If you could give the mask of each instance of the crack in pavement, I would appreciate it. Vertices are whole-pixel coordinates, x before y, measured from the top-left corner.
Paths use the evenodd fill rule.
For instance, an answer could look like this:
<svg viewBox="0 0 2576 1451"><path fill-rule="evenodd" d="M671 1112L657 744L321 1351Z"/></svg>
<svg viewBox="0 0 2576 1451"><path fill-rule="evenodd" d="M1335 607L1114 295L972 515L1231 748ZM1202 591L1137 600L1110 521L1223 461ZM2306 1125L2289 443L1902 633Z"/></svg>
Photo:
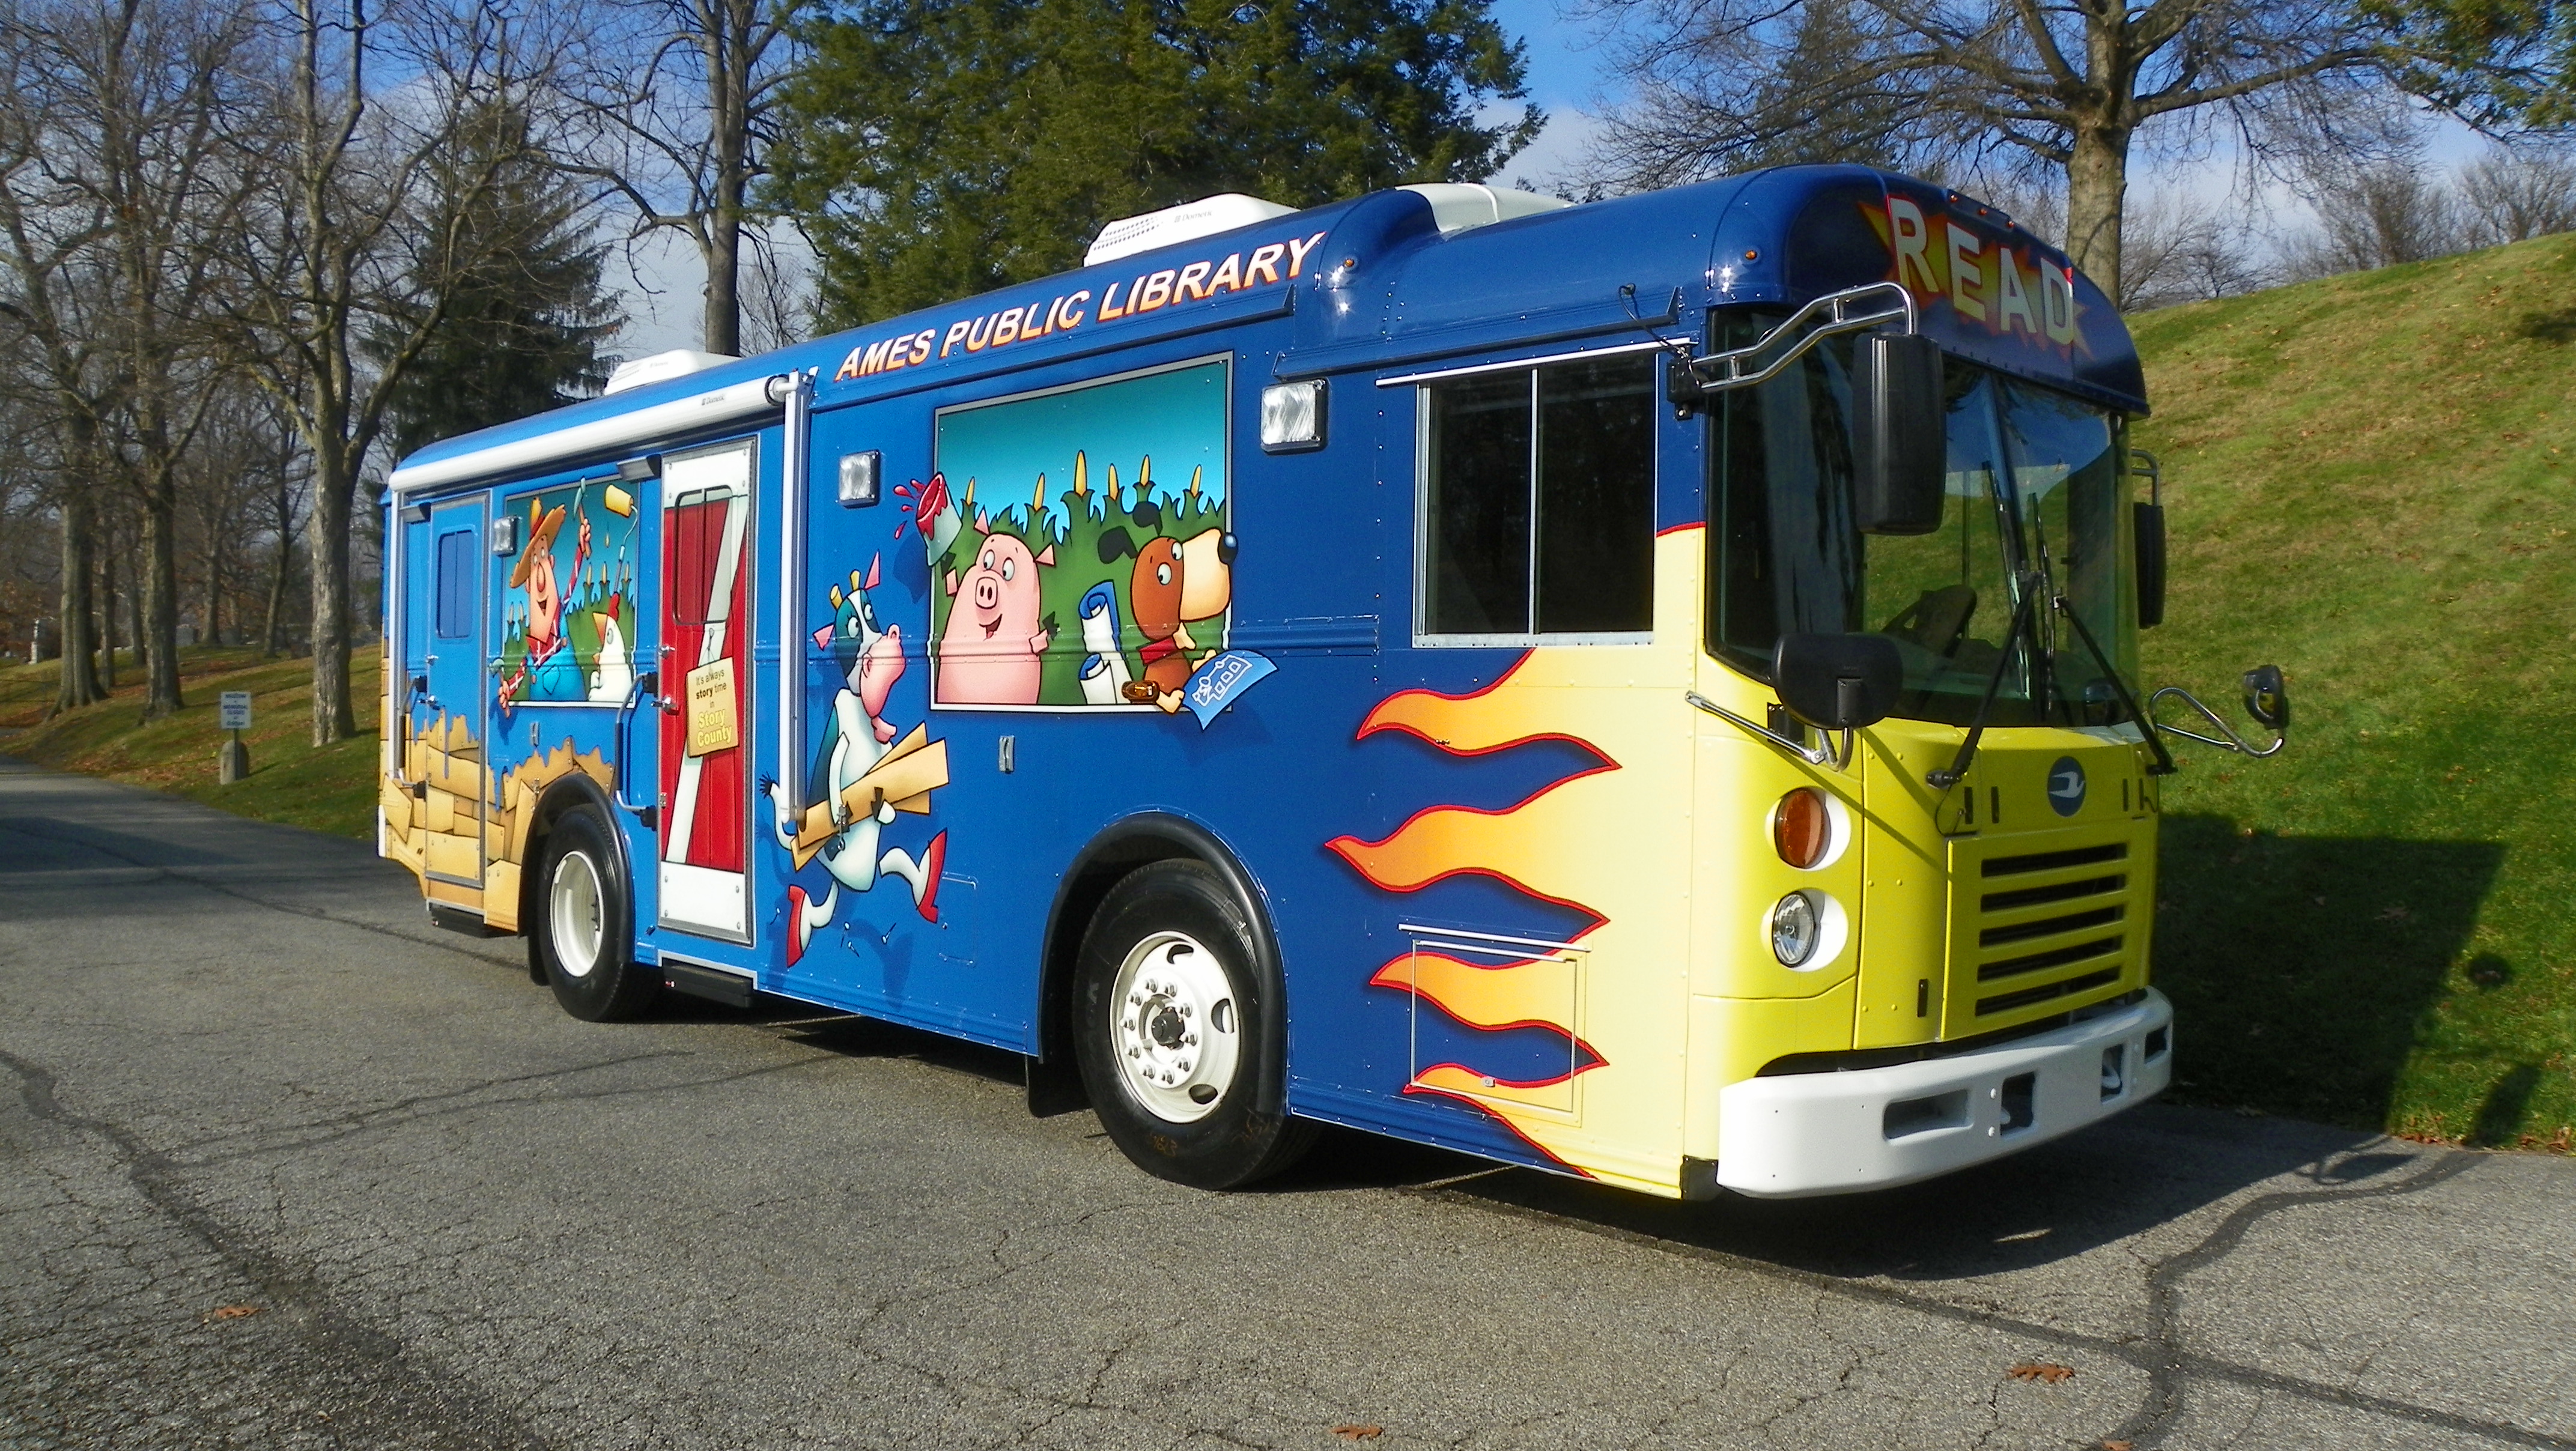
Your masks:
<svg viewBox="0 0 2576 1451"><path fill-rule="evenodd" d="M402 1103L260 1132L264 1134L328 1129L299 1138L257 1142L236 1151L185 1158L184 1167L201 1168L334 1142L379 1128L407 1126L485 1110L559 1104L668 1093L685 1089L719 1086L832 1061L839 1055L820 1053L755 1068L688 1079L563 1092L537 1092L487 1098L472 1102L455 1102L485 1090L512 1083L543 1082L618 1064L670 1057L695 1057L694 1053L666 1052L633 1055L600 1063L505 1079L446 1094L428 1095ZM232 1134L184 1146L173 1152L172 1162L200 1146L254 1135ZM445 1106L426 1112L400 1112L408 1104L445 1101Z"/></svg>
<svg viewBox="0 0 2576 1451"><path fill-rule="evenodd" d="M2118 1339L2050 1326L1880 1285L1864 1283L1445 1187L1406 1186L1393 1194L1554 1225L1684 1258L1702 1260L1857 1301L1896 1308L2102 1354L2136 1368L2150 1378L2146 1405L2103 1438L2149 1447L2181 1406L2186 1382L2194 1378L2223 1381L2508 1444L2576 1451L2576 1440L2247 1366L2184 1349L2179 1318L2179 1282L2192 1271L2220 1261L2239 1246L2250 1227L2275 1212L2302 1205L2416 1193L2455 1177L2480 1162L2474 1154L2454 1152L2419 1173L2388 1183L2337 1189L2276 1191L2240 1205L2195 1247L2159 1261L2150 1273L2150 1333L2137 1340Z"/></svg>
<svg viewBox="0 0 2576 1451"><path fill-rule="evenodd" d="M362 1428L371 1423L427 1433L434 1444L473 1449L505 1447L544 1451L548 1443L520 1419L494 1405L463 1378L406 1361L399 1340L334 1308L325 1288L312 1276L296 1271L196 1202L178 1180L178 1166L118 1124L76 1112L59 1101L52 1072L0 1050L0 1066L18 1078L20 1100L30 1117L104 1143L138 1194L158 1214L253 1288L267 1309L292 1312L276 1317L315 1352L317 1373L326 1365L347 1373L345 1380L312 1374L313 1392L334 1402L324 1419Z"/></svg>

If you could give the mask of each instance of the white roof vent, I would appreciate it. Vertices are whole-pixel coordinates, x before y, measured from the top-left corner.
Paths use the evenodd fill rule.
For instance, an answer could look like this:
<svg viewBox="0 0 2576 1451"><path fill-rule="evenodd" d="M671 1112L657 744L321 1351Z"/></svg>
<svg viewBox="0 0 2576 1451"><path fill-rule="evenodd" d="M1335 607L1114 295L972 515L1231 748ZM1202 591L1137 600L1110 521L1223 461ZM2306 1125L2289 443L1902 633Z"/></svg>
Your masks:
<svg viewBox="0 0 2576 1451"><path fill-rule="evenodd" d="M1432 206L1436 224L1444 237L1504 220L1567 208L1573 204L1560 198L1514 189L1499 189L1477 184L1436 183L1411 185L1399 188L1425 197Z"/></svg>
<svg viewBox="0 0 2576 1451"><path fill-rule="evenodd" d="M738 360L735 356L685 349L675 349L623 362L614 369L604 388L604 394L612 395L634 388L679 377Z"/></svg>
<svg viewBox="0 0 2576 1451"><path fill-rule="evenodd" d="M1182 242L1229 231L1290 213L1295 209L1240 193L1223 193L1145 214L1115 220L1104 226L1084 257L1086 267Z"/></svg>

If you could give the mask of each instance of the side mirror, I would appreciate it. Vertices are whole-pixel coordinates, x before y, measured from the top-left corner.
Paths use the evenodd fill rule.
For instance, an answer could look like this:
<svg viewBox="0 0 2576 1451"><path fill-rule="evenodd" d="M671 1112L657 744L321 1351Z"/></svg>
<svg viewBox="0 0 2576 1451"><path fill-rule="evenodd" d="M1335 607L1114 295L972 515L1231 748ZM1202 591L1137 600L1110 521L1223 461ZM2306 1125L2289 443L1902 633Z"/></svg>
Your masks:
<svg viewBox="0 0 2576 1451"><path fill-rule="evenodd" d="M1784 634L1775 647L1772 670L1775 689L1790 714L1808 726L1828 730L1851 730L1876 723L1893 712L1903 685L1903 660L1893 640L1873 634Z"/></svg>
<svg viewBox="0 0 2576 1451"><path fill-rule="evenodd" d="M2266 664L2246 672L2242 678L2247 713L2267 729L2280 736L2287 736L2291 714L2290 702L2283 673L2277 666Z"/></svg>
<svg viewBox="0 0 2576 1451"><path fill-rule="evenodd" d="M1882 333L1863 334L1855 344L1851 384L1855 523L1861 534L1922 536L1940 530L1945 496L1946 432L1942 353L1928 336Z"/></svg>
<svg viewBox="0 0 2576 1451"><path fill-rule="evenodd" d="M2159 503L2133 503L2133 531L2136 551L2138 624L2142 629L2159 625L2164 619L2167 566L2164 508Z"/></svg>

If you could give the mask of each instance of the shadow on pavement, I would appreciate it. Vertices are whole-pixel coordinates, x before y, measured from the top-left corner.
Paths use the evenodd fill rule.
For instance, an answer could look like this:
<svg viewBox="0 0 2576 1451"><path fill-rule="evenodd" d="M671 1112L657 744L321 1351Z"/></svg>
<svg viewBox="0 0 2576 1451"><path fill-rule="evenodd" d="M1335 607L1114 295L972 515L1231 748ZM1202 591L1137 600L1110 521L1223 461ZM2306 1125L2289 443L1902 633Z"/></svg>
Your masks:
<svg viewBox="0 0 2576 1451"><path fill-rule="evenodd" d="M1595 1227L1826 1275L1932 1282L2020 1270L2079 1255L2193 1213L2259 1182L2301 1173L2317 1189L2363 1182L2412 1165L2417 1155L2386 1150L2379 1136L2285 1119L2253 1118L2216 1110L2149 1104L2117 1119L1998 1162L1924 1184L1859 1195L1771 1202L1729 1196L1705 1203L1680 1203L1329 1126L1310 1155L1288 1171L1248 1192L1290 1194L1438 1189L1473 1202L1550 1214ZM800 1044L851 1057L910 1060L1017 1088L1024 1080L1020 1055L766 996L747 1011L675 996L656 1015L659 1020L770 1026Z"/></svg>

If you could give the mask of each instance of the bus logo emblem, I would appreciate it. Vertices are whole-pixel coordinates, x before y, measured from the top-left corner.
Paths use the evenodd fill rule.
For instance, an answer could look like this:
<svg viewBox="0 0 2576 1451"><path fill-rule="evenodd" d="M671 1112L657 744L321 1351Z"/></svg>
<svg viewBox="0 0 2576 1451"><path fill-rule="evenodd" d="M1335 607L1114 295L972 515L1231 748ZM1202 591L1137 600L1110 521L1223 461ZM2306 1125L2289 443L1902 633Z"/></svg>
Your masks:
<svg viewBox="0 0 2576 1451"><path fill-rule="evenodd" d="M2047 794L2052 809L2062 817L2071 817L2081 810L2087 793L2086 777L2080 763L2070 755L2053 762L2048 775Z"/></svg>

